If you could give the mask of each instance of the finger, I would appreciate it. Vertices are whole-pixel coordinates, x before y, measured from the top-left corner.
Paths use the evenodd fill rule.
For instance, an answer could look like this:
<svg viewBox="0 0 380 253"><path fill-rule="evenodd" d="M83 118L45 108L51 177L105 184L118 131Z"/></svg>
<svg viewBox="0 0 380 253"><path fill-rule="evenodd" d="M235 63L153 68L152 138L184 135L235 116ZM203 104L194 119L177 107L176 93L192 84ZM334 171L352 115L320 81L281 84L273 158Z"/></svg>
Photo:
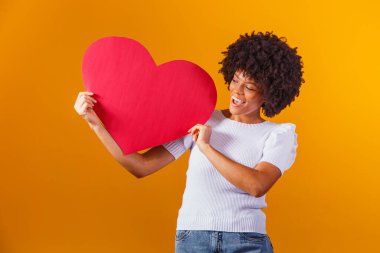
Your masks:
<svg viewBox="0 0 380 253"><path fill-rule="evenodd" d="M196 127L192 127L189 131L192 135L193 133L197 128Z"/></svg>
<svg viewBox="0 0 380 253"><path fill-rule="evenodd" d="M84 101L82 105L82 108L88 109L86 108L91 107L93 106L89 103L90 102Z"/></svg>
<svg viewBox="0 0 380 253"><path fill-rule="evenodd" d="M91 99L87 97L86 100L86 102L90 103L93 107L94 105L93 99L92 101Z"/></svg>
<svg viewBox="0 0 380 253"><path fill-rule="evenodd" d="M88 98L84 98L81 104L83 104L85 102L89 103L90 105L94 106L94 103L90 100Z"/></svg>
<svg viewBox="0 0 380 253"><path fill-rule="evenodd" d="M195 128L198 128L199 126L198 125L200 124L197 124L195 125L187 131L189 132L191 131Z"/></svg>
<svg viewBox="0 0 380 253"><path fill-rule="evenodd" d="M80 108L79 113L80 111L80 115L85 115L86 113L87 103L85 103L81 105Z"/></svg>
<svg viewBox="0 0 380 253"><path fill-rule="evenodd" d="M195 129L193 130L192 130L191 134L194 135L198 134L200 131L201 130Z"/></svg>
<svg viewBox="0 0 380 253"><path fill-rule="evenodd" d="M97 101L92 97L88 96L89 99L95 103L97 103Z"/></svg>
<svg viewBox="0 0 380 253"><path fill-rule="evenodd" d="M97 102L94 98L89 95L84 94L83 97L86 99L88 99L96 103Z"/></svg>
<svg viewBox="0 0 380 253"><path fill-rule="evenodd" d="M82 97L86 95L91 95L94 93L83 91L85 92L79 92L78 96L76 97L78 98Z"/></svg>
<svg viewBox="0 0 380 253"><path fill-rule="evenodd" d="M89 101L94 102L96 103L97 101L93 98L87 95L84 95L80 98L82 104L84 100L85 101Z"/></svg>
<svg viewBox="0 0 380 253"><path fill-rule="evenodd" d="M193 141L196 141L197 135L198 134L193 134L192 137Z"/></svg>
<svg viewBox="0 0 380 253"><path fill-rule="evenodd" d="M88 91L84 91L79 93L82 94L92 95L95 93Z"/></svg>
<svg viewBox="0 0 380 253"><path fill-rule="evenodd" d="M85 101L81 107L82 112L85 113L88 108L92 108L92 106L88 103L86 102Z"/></svg>
<svg viewBox="0 0 380 253"><path fill-rule="evenodd" d="M95 100L92 96L92 95L87 94L83 94L84 97L89 98Z"/></svg>
<svg viewBox="0 0 380 253"><path fill-rule="evenodd" d="M81 98L93 98L91 96L93 95L89 93L82 93L78 96Z"/></svg>

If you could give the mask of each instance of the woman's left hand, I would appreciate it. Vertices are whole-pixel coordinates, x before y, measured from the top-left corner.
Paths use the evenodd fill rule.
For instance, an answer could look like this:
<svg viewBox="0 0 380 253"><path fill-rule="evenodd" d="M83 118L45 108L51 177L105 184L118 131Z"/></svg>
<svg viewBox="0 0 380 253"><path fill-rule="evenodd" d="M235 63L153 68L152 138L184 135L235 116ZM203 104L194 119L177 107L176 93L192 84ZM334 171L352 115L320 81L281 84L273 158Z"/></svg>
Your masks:
<svg viewBox="0 0 380 253"><path fill-rule="evenodd" d="M212 127L209 125L207 125L197 124L187 131L192 134L193 138L193 139L196 143L201 151L204 152L202 151L206 148L211 144L209 144L212 131Z"/></svg>

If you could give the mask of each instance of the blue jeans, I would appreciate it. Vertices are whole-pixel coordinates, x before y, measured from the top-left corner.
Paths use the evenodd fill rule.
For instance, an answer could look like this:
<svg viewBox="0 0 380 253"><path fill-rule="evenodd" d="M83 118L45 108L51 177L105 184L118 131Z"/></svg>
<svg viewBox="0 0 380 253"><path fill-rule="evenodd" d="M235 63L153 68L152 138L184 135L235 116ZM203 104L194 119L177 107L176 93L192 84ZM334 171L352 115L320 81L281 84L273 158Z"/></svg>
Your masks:
<svg viewBox="0 0 380 253"><path fill-rule="evenodd" d="M273 247L269 235L255 232L226 232L220 231L198 230L176 230L175 253L273 253Z"/></svg>

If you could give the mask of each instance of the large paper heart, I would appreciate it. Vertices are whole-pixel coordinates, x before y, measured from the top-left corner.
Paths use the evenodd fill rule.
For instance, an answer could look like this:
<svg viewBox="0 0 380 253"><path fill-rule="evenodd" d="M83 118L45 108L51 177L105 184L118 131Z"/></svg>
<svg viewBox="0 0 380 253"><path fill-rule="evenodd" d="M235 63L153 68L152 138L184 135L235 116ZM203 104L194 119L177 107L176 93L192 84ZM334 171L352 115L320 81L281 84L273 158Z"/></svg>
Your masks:
<svg viewBox="0 0 380 253"><path fill-rule="evenodd" d="M175 60L164 63L157 66L147 49L137 41L129 38L112 36L99 39L89 46L85 52L82 64L82 72L85 89L94 93L93 97L98 101L93 108L107 130L115 140L122 150L126 154L163 144L188 134L187 130L196 124L203 124L209 119L215 108L217 96L214 82L208 73L199 66L186 60Z"/></svg>

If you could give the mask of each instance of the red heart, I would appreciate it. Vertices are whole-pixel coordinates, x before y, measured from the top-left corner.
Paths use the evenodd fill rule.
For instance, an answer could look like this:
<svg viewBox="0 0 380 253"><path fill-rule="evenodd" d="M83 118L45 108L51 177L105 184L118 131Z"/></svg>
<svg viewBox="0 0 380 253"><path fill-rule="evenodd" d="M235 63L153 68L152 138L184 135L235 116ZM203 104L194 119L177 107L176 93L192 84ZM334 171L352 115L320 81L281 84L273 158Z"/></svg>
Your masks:
<svg viewBox="0 0 380 253"><path fill-rule="evenodd" d="M93 97L98 101L93 108L96 113L102 121L105 127L126 155L127 154L162 144L188 134L187 130L197 124L205 124L215 109L217 95L214 82L208 73L196 64L183 60L174 60L157 66L147 49L137 41L128 38L111 36L99 39L88 47L83 58L82 68L83 80L86 90L94 93Z"/></svg>

